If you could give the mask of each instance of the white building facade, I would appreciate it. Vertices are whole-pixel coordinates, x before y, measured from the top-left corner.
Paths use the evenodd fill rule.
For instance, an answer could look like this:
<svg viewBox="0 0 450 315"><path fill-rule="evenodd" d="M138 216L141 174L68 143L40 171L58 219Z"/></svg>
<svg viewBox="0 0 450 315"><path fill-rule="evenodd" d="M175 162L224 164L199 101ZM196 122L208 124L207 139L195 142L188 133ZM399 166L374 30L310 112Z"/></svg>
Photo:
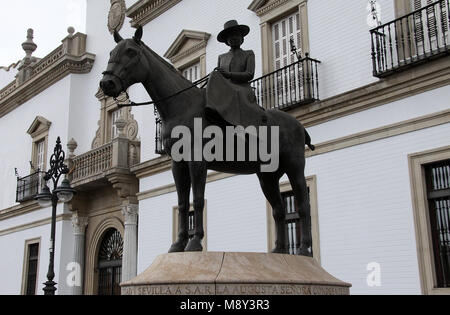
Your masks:
<svg viewBox="0 0 450 315"><path fill-rule="evenodd" d="M58 204L56 232L55 269L58 294L114 294L119 292L118 284L145 270L159 254L166 253L177 234L177 196L168 158L160 153L159 124L152 106L118 109L118 101L105 97L98 88L115 42L110 32L116 28L125 39L132 36L136 25L143 25L143 41L158 54L166 58L186 77L193 80L204 77L217 66L217 57L229 49L215 39L226 21L233 19L252 28L242 48L254 50L256 59L255 92L262 107L283 109L303 123L310 134L317 150L307 150L306 176L310 195L313 241L312 254L330 274L353 285L351 294L445 294L450 292L450 101L450 41L448 1L378 0L376 6L381 20L377 29L367 25L372 1L270 0L153 0L147 1L87 0L86 34L70 32L55 51L41 59L32 57L33 47L29 38L24 48L28 56L19 64L0 69L0 78L4 86L0 92L0 132L3 136L0 202L0 249L4 258L0 263L0 294L41 294L47 271L51 209L41 209L33 198L41 185L38 171L45 171L57 137L61 137L71 171L68 176L78 193L70 204ZM256 176L239 176L209 172L206 190L204 251L269 252L274 246L274 225L270 208L261 190ZM286 176L279 182L283 196L292 214L285 223L291 251L297 246L298 221L295 202ZM143 86L131 86L128 93L134 102L147 101L149 97ZM298 50L300 59L291 51L290 38Z"/></svg>

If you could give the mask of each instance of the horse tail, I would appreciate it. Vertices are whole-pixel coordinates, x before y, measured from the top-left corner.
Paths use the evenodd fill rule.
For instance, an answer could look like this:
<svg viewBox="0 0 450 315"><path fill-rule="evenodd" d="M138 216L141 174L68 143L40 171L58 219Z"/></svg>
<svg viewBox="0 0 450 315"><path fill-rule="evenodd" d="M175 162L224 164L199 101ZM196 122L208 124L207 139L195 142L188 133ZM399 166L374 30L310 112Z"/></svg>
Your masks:
<svg viewBox="0 0 450 315"><path fill-rule="evenodd" d="M305 144L312 150L310 151L314 151L315 150L315 146L311 144L311 138L309 134L306 129L304 129L305 135Z"/></svg>

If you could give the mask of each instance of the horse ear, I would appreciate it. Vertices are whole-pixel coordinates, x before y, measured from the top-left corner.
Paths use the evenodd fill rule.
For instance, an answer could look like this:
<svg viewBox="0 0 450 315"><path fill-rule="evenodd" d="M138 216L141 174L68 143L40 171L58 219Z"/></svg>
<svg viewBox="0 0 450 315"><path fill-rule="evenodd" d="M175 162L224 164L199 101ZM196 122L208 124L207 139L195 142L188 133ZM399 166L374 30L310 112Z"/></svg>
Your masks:
<svg viewBox="0 0 450 315"><path fill-rule="evenodd" d="M134 40L138 42L140 42L142 38L143 34L143 30L142 26L139 26L136 31L134 36Z"/></svg>
<svg viewBox="0 0 450 315"><path fill-rule="evenodd" d="M114 33L114 39L116 43L118 43L122 41L123 39L119 33L115 30Z"/></svg>

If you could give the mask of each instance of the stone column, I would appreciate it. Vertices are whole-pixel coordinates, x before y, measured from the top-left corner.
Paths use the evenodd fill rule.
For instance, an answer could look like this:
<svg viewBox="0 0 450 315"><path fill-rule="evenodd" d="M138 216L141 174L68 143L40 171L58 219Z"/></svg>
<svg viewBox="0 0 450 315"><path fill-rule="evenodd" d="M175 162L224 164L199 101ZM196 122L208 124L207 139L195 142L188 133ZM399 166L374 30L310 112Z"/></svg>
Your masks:
<svg viewBox="0 0 450 315"><path fill-rule="evenodd" d="M122 281L127 281L137 276L137 236L138 212L139 206L135 204L130 204L123 207L122 212L125 219L124 244L123 250L122 271Z"/></svg>
<svg viewBox="0 0 450 315"><path fill-rule="evenodd" d="M80 217L76 212L72 217L72 221L74 232L74 241L73 262L79 264L80 270L79 268L80 273L78 276L80 277L78 285L73 286L71 290L72 290L72 295L83 295L84 266L85 241L85 233L86 227L88 223L88 217Z"/></svg>

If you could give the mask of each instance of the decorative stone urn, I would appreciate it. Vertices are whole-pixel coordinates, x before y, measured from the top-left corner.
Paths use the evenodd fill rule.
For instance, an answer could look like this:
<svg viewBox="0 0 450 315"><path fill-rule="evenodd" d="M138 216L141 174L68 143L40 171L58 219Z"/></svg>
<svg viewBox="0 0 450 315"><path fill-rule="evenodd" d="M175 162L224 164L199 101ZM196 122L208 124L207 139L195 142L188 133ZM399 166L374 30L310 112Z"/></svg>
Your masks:
<svg viewBox="0 0 450 315"><path fill-rule="evenodd" d="M351 284L340 281L325 271L315 259L309 257L277 254L249 253L199 252L186 252L159 255L149 268L135 278L121 284L122 295L348 295Z"/></svg>

